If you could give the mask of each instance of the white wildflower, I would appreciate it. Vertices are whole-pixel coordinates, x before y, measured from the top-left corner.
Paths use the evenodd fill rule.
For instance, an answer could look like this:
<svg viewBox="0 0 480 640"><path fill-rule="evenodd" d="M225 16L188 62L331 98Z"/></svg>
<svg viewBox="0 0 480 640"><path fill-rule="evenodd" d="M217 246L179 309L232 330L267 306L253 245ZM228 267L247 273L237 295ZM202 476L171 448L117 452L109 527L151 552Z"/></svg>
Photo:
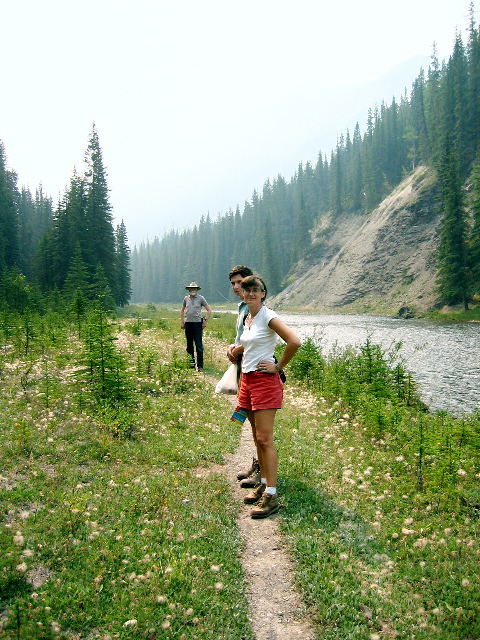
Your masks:
<svg viewBox="0 0 480 640"><path fill-rule="evenodd" d="M13 539L14 543L19 546L21 546L24 544L24 540L23 536L20 531L17 531Z"/></svg>
<svg viewBox="0 0 480 640"><path fill-rule="evenodd" d="M127 627L125 628L136 626L137 624L137 620L135 619L130 619L132 620L127 620L123 625L123 627Z"/></svg>
<svg viewBox="0 0 480 640"><path fill-rule="evenodd" d="M417 548L424 548L426 547L428 543L428 539L424 538L420 538L415 541L413 546Z"/></svg>

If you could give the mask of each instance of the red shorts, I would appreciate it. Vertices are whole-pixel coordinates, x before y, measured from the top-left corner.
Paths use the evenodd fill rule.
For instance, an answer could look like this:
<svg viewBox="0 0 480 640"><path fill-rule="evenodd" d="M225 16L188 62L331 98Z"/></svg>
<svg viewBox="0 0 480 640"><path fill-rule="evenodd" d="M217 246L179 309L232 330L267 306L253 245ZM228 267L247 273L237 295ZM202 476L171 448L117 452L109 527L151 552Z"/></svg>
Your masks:
<svg viewBox="0 0 480 640"><path fill-rule="evenodd" d="M246 374L242 373L238 397L238 407L254 411L266 409L279 409L282 407L283 395L283 384L278 373L271 374L254 371Z"/></svg>

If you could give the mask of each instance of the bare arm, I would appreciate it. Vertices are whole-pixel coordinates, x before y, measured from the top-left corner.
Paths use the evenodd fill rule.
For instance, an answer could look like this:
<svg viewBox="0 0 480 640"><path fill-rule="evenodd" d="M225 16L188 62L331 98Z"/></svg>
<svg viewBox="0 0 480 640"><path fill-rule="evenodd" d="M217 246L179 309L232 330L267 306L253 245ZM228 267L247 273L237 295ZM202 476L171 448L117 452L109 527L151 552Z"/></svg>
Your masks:
<svg viewBox="0 0 480 640"><path fill-rule="evenodd" d="M264 361L259 363L257 370L272 373L284 368L293 357L301 345L301 342L296 333L281 320L277 317L270 320L269 325L286 344L285 350L277 364Z"/></svg>
<svg viewBox="0 0 480 640"><path fill-rule="evenodd" d="M233 347L230 352L233 358L234 358L233 362L236 362L238 358L238 356L242 354L244 350L244 349L243 345L236 345L238 346L233 346Z"/></svg>
<svg viewBox="0 0 480 640"><path fill-rule="evenodd" d="M205 321L207 321L209 319L212 312L212 311L211 307L207 304L205 306L206 312Z"/></svg>

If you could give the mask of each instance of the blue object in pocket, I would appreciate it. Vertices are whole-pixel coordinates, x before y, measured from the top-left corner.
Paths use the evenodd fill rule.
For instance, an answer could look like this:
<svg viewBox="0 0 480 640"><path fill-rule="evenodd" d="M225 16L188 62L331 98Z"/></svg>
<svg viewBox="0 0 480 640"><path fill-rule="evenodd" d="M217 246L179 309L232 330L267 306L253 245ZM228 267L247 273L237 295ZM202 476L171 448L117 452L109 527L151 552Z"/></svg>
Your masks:
<svg viewBox="0 0 480 640"><path fill-rule="evenodd" d="M242 425L245 421L247 417L247 411L244 409L239 409L238 411L234 411L231 418L231 421L235 422Z"/></svg>

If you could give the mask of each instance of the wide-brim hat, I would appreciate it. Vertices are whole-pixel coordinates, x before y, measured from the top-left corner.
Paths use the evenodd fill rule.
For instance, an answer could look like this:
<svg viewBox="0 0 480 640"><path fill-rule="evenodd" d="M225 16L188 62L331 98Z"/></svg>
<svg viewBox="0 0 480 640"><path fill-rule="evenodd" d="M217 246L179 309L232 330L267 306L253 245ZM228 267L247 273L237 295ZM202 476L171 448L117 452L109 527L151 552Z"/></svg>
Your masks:
<svg viewBox="0 0 480 640"><path fill-rule="evenodd" d="M186 290L195 288L195 289L199 290L202 288L195 283L196 282L192 282L187 286L184 288L188 289Z"/></svg>

